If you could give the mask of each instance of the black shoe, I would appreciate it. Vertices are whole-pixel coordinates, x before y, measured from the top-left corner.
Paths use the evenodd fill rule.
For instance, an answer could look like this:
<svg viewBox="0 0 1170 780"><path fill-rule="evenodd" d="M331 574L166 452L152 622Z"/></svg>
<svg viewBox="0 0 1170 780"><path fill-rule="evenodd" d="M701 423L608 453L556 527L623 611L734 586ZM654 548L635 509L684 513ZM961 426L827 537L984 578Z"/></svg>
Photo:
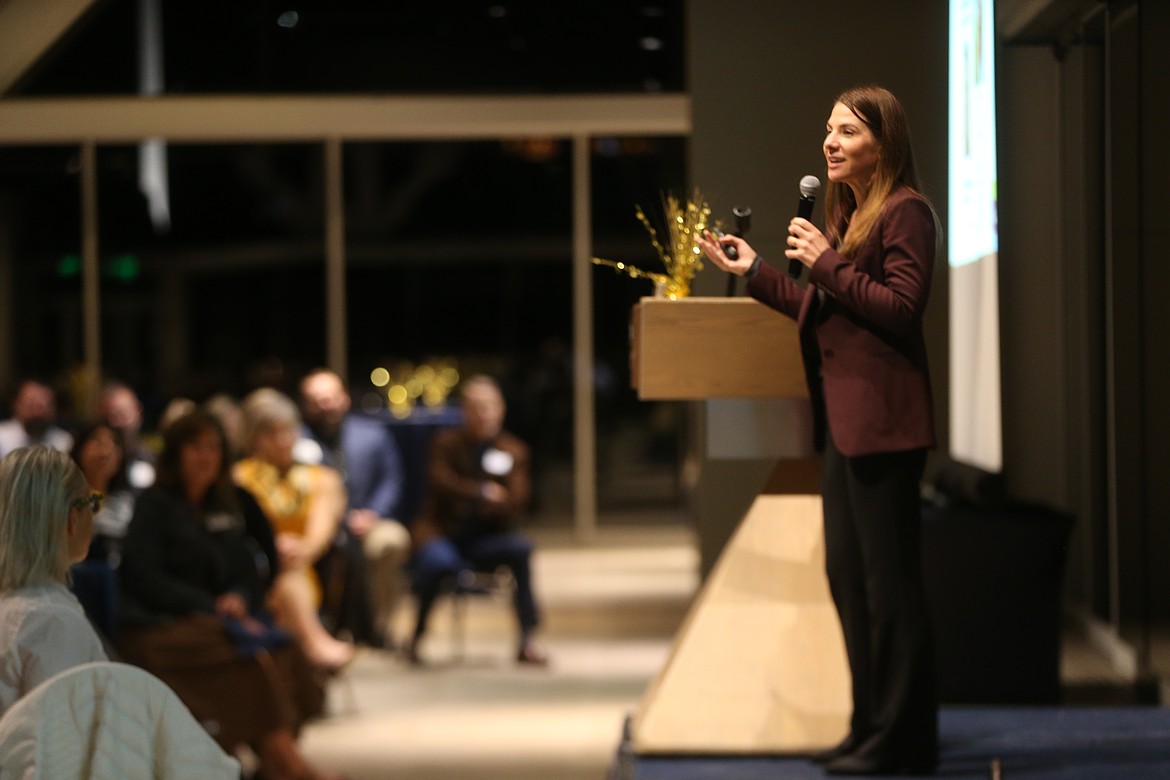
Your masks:
<svg viewBox="0 0 1170 780"><path fill-rule="evenodd" d="M549 666L549 659L547 654L539 644L533 640L527 640L520 645L517 655L517 662L523 664L537 666Z"/></svg>
<svg viewBox="0 0 1170 780"><path fill-rule="evenodd" d="M892 762L850 754L846 754L826 763L825 768L826 772L831 775L873 775L894 774L898 767Z"/></svg>
<svg viewBox="0 0 1170 780"><path fill-rule="evenodd" d="M399 648L396 643L390 635L386 633L374 631L370 633L367 638L359 643L372 649L393 652Z"/></svg>
<svg viewBox="0 0 1170 780"><path fill-rule="evenodd" d="M930 775L934 773L937 767L937 759L910 761L876 758L853 754L846 754L826 763L825 771L831 775Z"/></svg>
<svg viewBox="0 0 1170 780"><path fill-rule="evenodd" d="M826 764L836 759L851 753L857 748L859 742L851 734L835 746L824 750L812 753L808 756L809 760L819 764Z"/></svg>

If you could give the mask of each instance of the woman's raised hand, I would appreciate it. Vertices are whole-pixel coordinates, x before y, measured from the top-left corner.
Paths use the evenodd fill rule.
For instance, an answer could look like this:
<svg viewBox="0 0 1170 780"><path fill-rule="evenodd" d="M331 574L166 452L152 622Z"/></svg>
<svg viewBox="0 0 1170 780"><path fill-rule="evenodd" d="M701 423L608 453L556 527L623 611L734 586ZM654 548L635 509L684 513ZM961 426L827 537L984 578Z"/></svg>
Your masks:
<svg viewBox="0 0 1170 780"><path fill-rule="evenodd" d="M697 243L707 258L722 270L742 277L752 266L756 259L757 254L745 240L736 236L725 235L717 238L709 231L704 231L702 235L696 238ZM735 259L731 259L723 249L733 245L739 256Z"/></svg>

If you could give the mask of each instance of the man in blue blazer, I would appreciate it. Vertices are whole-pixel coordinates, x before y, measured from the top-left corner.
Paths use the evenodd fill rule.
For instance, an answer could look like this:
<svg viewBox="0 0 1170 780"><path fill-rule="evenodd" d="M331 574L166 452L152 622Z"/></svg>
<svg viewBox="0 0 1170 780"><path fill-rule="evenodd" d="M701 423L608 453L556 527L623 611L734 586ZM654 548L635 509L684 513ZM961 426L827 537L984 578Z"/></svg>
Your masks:
<svg viewBox="0 0 1170 780"><path fill-rule="evenodd" d="M389 647L394 609L404 588L404 565L410 553L410 535L406 528L394 518L404 483L402 460L392 434L381 421L350 413L351 398L343 380L333 371L317 368L302 379L300 390L302 411L305 423L304 437L298 445L298 459L330 465L341 473L348 496L349 510L327 566L333 568L321 577L328 595L332 585L341 579L341 594L333 606L340 614L332 616L340 628L347 629L358 642Z"/></svg>

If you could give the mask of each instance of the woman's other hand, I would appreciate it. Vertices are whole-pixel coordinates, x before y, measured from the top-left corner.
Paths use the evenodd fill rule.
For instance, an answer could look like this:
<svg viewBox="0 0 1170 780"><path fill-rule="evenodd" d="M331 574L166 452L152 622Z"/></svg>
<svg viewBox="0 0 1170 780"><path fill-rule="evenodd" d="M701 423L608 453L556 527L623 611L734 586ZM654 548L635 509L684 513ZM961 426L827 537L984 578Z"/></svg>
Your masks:
<svg viewBox="0 0 1170 780"><path fill-rule="evenodd" d="M702 235L696 238L697 243L707 257L720 269L738 276L743 276L752 267L758 255L745 240L736 236L725 235L717 238L709 231L704 231ZM727 256L725 247L734 246L739 256L734 260Z"/></svg>

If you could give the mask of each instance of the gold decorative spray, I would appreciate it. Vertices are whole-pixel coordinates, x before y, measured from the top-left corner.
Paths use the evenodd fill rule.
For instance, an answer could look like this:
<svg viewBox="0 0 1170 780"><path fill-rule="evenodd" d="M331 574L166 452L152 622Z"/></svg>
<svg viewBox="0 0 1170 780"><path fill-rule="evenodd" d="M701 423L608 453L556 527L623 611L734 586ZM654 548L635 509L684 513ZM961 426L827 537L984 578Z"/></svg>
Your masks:
<svg viewBox="0 0 1170 780"><path fill-rule="evenodd" d="M668 193L663 194L663 208L669 236L669 244L665 246L659 239L658 232L640 206L635 207L636 216L650 235L651 242L666 269L665 273L650 272L629 264L595 257L591 260L594 264L608 266L633 278L644 278L652 280L667 299L686 298L690 293L691 282L697 272L702 269L701 252L696 240L707 229L711 208L702 198L700 191L696 187L690 200L683 202L675 195Z"/></svg>

